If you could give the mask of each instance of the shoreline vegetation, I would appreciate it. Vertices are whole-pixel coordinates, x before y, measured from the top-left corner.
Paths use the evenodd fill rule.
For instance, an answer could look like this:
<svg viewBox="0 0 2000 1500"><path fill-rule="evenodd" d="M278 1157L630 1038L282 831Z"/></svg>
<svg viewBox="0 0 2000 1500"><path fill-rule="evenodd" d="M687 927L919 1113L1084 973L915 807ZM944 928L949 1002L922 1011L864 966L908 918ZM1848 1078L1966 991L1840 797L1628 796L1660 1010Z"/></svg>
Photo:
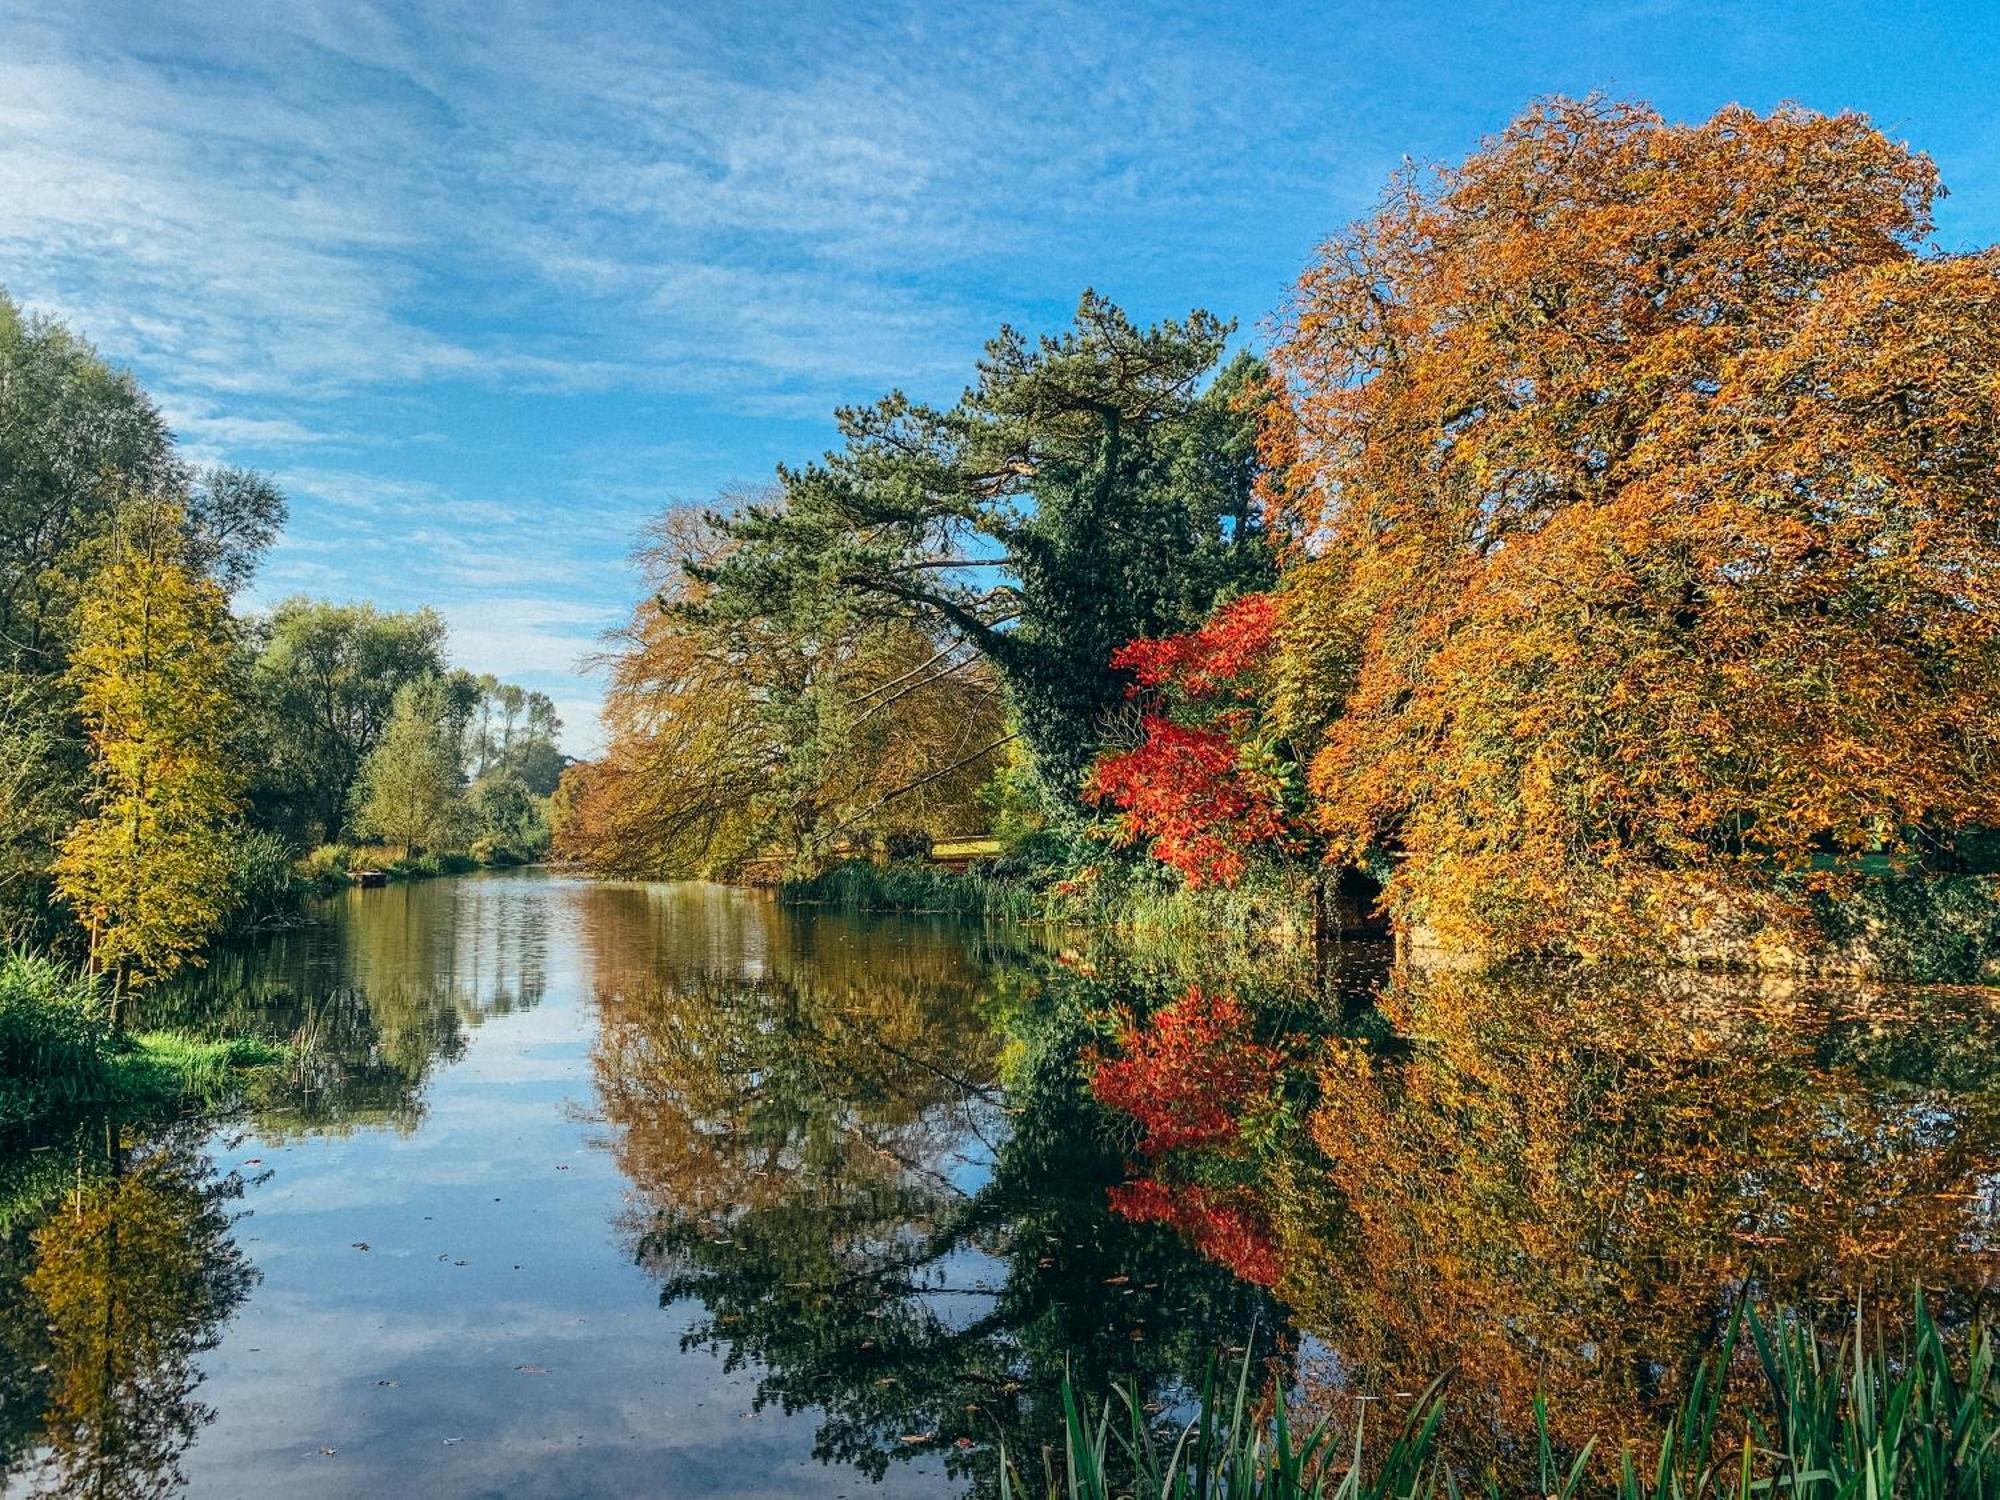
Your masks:
<svg viewBox="0 0 2000 1500"><path fill-rule="evenodd" d="M1906 1340L1868 1332L1865 1310L1836 1343L1794 1311L1763 1317L1747 1304L1740 1307L1717 1354L1703 1361L1685 1397L1649 1442L1589 1442L1573 1455L1551 1440L1550 1411L1563 1401L1560 1390L1535 1397L1535 1494L1555 1500L1600 1494L1622 1500L1751 1500L1755 1496L1836 1497L1867 1495L1922 1500L1975 1500L2000 1487L2000 1391L1990 1334L1978 1329L1957 1358L1917 1294ZM1327 1420L1296 1432L1283 1402L1257 1390L1248 1352L1232 1374L1211 1364L1192 1417L1178 1433L1161 1434L1138 1394L1124 1389L1097 1403L1063 1379L1064 1451L1045 1454L1035 1485L1026 1483L1013 1456L1001 1453L1001 1500L1114 1500L1399 1500L1507 1493L1498 1478L1454 1475L1435 1450L1448 1390L1434 1384L1398 1415L1394 1403L1354 1402L1356 1418L1342 1430Z"/></svg>
<svg viewBox="0 0 2000 1500"><path fill-rule="evenodd" d="M899 392L838 412L839 444L759 490L660 516L637 554L648 590L609 648L604 752L567 770L551 806L555 857L607 875L772 879L789 900L1212 932L1270 945L1390 928L1403 951L1458 963L1537 957L1975 983L2000 976L2000 494L2000 261L1991 250L1947 255L1929 243L1936 166L1859 115L1734 108L1682 125L1641 104L1596 98L1540 100L1463 162L1407 171L1388 184L1381 209L1329 238L1282 306L1268 353L1231 352L1233 328L1202 311L1144 326L1088 291L1068 328L1037 338L1001 329L956 404L930 407ZM945 871L932 846L976 827L998 852Z"/></svg>
<svg viewBox="0 0 2000 1500"><path fill-rule="evenodd" d="M174 1111L185 1106L222 1107L239 1097L257 1070L280 1066L290 1058L286 1049L248 1038L204 1038L173 1030L113 1031L99 982L54 961L18 953L0 955L0 1132L38 1125L78 1112L111 1109L143 1114Z"/></svg>

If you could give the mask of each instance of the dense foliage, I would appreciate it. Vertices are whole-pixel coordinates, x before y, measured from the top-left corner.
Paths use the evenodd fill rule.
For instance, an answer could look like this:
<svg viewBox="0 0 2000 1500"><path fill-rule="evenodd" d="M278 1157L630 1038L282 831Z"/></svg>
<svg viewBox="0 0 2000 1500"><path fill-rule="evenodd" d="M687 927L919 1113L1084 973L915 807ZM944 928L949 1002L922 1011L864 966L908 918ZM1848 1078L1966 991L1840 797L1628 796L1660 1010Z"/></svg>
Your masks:
<svg viewBox="0 0 2000 1500"><path fill-rule="evenodd" d="M1536 108L1458 167L1397 178L1379 213L1331 240L1298 286L1275 357L1290 394L1266 491L1297 541L1277 670L1279 720L1310 749L1313 814L1337 859L1393 851L1392 909L1459 941L1599 946L1783 897L1787 880L1832 887L1860 854L1918 862L1997 815L1992 771L2000 665L1992 592L2000 511L2000 263L1921 251L1937 182L1931 162L1854 117L1727 109L1700 126L1672 126L1644 107L1558 100Z"/></svg>

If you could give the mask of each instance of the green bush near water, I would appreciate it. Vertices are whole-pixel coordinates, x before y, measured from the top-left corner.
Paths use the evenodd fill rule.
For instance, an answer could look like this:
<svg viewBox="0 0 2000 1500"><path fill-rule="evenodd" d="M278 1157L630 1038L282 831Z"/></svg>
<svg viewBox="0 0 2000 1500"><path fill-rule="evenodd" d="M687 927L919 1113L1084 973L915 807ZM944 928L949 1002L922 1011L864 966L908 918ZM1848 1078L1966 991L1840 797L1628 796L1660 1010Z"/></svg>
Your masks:
<svg viewBox="0 0 2000 1500"><path fill-rule="evenodd" d="M1211 1371L1192 1422L1163 1441L1137 1393L1125 1389L1095 1410L1064 1380L1065 1452L1045 1455L1040 1487L1032 1491L1001 1450L1002 1500L1026 1500L1031 1493L1057 1500L1428 1500L1528 1492L1555 1500L1600 1496L1627 1500L1989 1500L2000 1493L2000 1395L1990 1334L1974 1328L1957 1358L1918 1294L1906 1339L1868 1338L1861 1323L1831 1350L1806 1319L1784 1313L1767 1325L1751 1308L1734 1321L1720 1351L1698 1368L1686 1395L1652 1444L1599 1455L1593 1441L1577 1454L1558 1454L1548 1432L1549 1397L1536 1400L1533 1490L1508 1490L1497 1476L1456 1474L1436 1447L1448 1393L1435 1386L1418 1399L1385 1446L1369 1444L1363 1417L1346 1433L1324 1422L1303 1434L1292 1433L1282 1400L1263 1421L1254 1416L1248 1355L1226 1386ZM1736 1352L1746 1330L1755 1359L1756 1377L1732 1383Z"/></svg>
<svg viewBox="0 0 2000 1500"><path fill-rule="evenodd" d="M184 1101L218 1105L240 1091L247 1071L283 1061L283 1049L248 1039L208 1040L169 1031L117 1035L104 1019L103 997L97 985L82 974L43 956L15 953L0 957L0 1128L17 1126L74 1110L112 1106L171 1107Z"/></svg>

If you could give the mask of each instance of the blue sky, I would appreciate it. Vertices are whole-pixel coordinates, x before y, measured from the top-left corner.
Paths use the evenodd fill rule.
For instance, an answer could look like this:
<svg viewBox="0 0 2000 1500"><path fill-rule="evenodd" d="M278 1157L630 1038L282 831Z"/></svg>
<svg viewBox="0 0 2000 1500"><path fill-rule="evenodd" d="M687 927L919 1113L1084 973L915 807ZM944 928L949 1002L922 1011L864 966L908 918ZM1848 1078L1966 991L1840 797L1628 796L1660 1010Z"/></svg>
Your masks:
<svg viewBox="0 0 2000 1500"><path fill-rule="evenodd" d="M62 314L150 387L193 454L268 469L292 496L293 519L252 600L299 592L441 609L460 662L547 690L563 704L573 750L593 745L595 687L576 661L629 608L638 583L623 561L637 523L660 507L762 482L778 460L810 458L830 440L829 409L898 386L933 399L956 394L983 339L1003 320L1033 330L1061 323L1087 284L1149 317L1205 306L1240 320L1249 341L1321 238L1366 209L1401 158L1459 158L1538 94L1605 89L1692 119L1730 102L1859 109L1936 157L1949 188L1937 238L1953 250L2000 240L2000 3L1705 3L1194 5L365 4L342 1L0 3L0 282L29 306Z"/></svg>

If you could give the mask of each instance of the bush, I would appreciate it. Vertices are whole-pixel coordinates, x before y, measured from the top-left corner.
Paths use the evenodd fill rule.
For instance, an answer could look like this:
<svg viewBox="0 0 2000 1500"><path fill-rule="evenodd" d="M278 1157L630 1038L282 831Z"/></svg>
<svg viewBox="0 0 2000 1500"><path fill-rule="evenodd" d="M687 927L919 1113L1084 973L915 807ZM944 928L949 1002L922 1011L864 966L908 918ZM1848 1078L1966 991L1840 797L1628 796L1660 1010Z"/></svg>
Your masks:
<svg viewBox="0 0 2000 1500"><path fill-rule="evenodd" d="M0 958L0 1130L74 1110L111 1105L166 1107L188 1100L221 1106L240 1093L244 1070L282 1062L284 1051L253 1039L205 1039L170 1031L126 1037L111 1031L100 986L82 973L44 957L16 952Z"/></svg>
<svg viewBox="0 0 2000 1500"><path fill-rule="evenodd" d="M893 861L913 861L928 860L932 855L934 844L931 834L926 830L910 828L899 828L887 832L884 838L884 847L887 857Z"/></svg>
<svg viewBox="0 0 2000 1500"><path fill-rule="evenodd" d="M354 853L348 845L333 843L317 846L300 863L300 869L319 895L333 894L348 884Z"/></svg>
<svg viewBox="0 0 2000 1500"><path fill-rule="evenodd" d="M251 831L231 841L228 876L230 891L223 931L225 936L237 936L297 922L306 900L317 892L317 882L299 867L286 840L270 831Z"/></svg>
<svg viewBox="0 0 2000 1500"><path fill-rule="evenodd" d="M0 959L0 1126L11 1125L67 1107L88 1103L101 1097L114 1039L102 1014L102 998L96 985L83 975L42 957L13 952Z"/></svg>

